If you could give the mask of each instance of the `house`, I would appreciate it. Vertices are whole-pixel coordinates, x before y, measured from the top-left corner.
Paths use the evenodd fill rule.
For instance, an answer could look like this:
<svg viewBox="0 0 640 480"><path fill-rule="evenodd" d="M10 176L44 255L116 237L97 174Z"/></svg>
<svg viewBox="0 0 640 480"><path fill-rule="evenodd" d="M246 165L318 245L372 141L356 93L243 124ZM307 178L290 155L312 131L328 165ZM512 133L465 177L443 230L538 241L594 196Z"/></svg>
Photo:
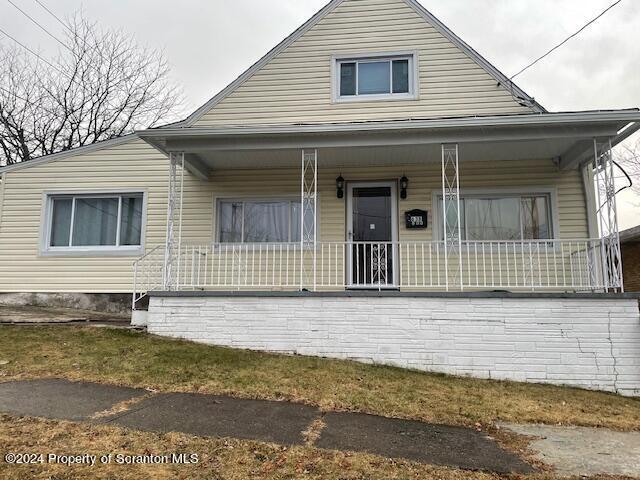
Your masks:
<svg viewBox="0 0 640 480"><path fill-rule="evenodd" d="M636 292L640 292L640 226L636 226L620 233L621 250L621 254L624 267L624 280L625 288L629 291Z"/></svg>
<svg viewBox="0 0 640 480"><path fill-rule="evenodd" d="M234 347L334 357L479 377L565 384L635 395L640 393L640 319L637 296L624 291L610 149L640 128L639 109L550 113L414 0L334 0L217 95L182 122L3 168L0 223L0 292L111 294L134 293L134 321L146 324L149 332Z"/></svg>

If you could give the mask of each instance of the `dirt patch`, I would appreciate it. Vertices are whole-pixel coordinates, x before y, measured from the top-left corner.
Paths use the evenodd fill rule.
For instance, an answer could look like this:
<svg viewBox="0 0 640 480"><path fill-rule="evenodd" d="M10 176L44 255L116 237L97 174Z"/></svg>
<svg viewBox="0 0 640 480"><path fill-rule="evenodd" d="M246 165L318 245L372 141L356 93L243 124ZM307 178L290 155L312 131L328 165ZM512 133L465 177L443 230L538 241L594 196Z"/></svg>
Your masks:
<svg viewBox="0 0 640 480"><path fill-rule="evenodd" d="M63 308L53 308L30 306L8 306L0 305L0 324L58 324L78 322L100 322L121 324L128 321L129 317L123 314L109 313L103 313L84 310L79 310Z"/></svg>
<svg viewBox="0 0 640 480"><path fill-rule="evenodd" d="M322 430L326 427L326 423L324 422L322 418L316 418L310 425L302 434L306 446L313 446L320 437Z"/></svg>

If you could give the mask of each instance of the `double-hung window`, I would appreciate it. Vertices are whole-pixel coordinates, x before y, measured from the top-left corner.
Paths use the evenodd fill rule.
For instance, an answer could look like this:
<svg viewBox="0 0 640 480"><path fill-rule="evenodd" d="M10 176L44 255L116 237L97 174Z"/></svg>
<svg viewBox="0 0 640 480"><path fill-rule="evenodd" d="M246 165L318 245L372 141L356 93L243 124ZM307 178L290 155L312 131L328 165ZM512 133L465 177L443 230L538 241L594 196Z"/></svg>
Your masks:
<svg viewBox="0 0 640 480"><path fill-rule="evenodd" d="M549 194L531 194L515 195L511 194L497 195L462 195L460 199L460 230L463 241L503 241L526 240L545 240L553 238L553 227L551 207L551 199ZM451 217L449 223L455 223L456 208L448 208L448 213ZM440 221L442 223L442 197L438 197ZM439 224L441 240L445 237Z"/></svg>
<svg viewBox="0 0 640 480"><path fill-rule="evenodd" d="M336 76L335 83L335 99L339 101L389 99L410 99L415 98L416 84L416 63L414 54L402 55L378 56L351 58L336 58L334 68Z"/></svg>
<svg viewBox="0 0 640 480"><path fill-rule="evenodd" d="M124 253L128 251L135 252L141 249L142 242L142 222L144 197L142 193L125 194L77 194L48 195L47 200L47 233L45 241L45 252L77 251L81 252L94 251L98 252L115 251Z"/></svg>
<svg viewBox="0 0 640 480"><path fill-rule="evenodd" d="M220 243L291 243L300 241L301 230L300 226L301 216L301 204L299 200L225 200L219 202L218 213L218 238Z"/></svg>

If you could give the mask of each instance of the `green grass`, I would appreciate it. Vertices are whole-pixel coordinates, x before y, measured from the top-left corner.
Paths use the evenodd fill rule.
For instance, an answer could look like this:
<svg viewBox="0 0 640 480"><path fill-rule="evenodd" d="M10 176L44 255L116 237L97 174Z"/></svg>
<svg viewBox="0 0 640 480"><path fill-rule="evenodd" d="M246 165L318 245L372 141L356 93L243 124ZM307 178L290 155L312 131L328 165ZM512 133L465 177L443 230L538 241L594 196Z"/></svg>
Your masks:
<svg viewBox="0 0 640 480"><path fill-rule="evenodd" d="M131 331L80 327L31 327L1 326L0 331L0 360L10 360L7 365L0 366L0 381L24 378L58 377L150 388L162 391L183 391L234 395L243 397L297 401L319 406L326 410L347 410L457 425L491 424L498 420L610 427L621 430L640 430L640 400L570 388L454 377L437 374L428 374L389 367L365 365L353 362L294 356L277 355L221 348L161 338Z"/></svg>

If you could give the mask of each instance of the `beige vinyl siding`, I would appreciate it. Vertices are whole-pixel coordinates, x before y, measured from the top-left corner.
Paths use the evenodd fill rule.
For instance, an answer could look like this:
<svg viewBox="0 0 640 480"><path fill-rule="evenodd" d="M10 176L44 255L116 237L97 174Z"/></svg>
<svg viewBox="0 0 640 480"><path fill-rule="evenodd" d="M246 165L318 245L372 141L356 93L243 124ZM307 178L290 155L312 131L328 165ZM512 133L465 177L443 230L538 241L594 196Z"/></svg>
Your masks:
<svg viewBox="0 0 640 480"><path fill-rule="evenodd" d="M6 173L4 181L4 200L0 220L0 292L105 292L109 293L130 292L132 283L132 264L137 256L40 256L40 247L44 192L59 192L63 193L120 190L146 193L146 236L144 243L148 250L157 245L164 245L166 229L166 198L168 175L168 159L138 138L127 143L42 164ZM200 243L209 241L211 233L212 204L209 184L185 174L184 241Z"/></svg>
<svg viewBox="0 0 640 480"><path fill-rule="evenodd" d="M147 219L145 245L147 250L165 242L167 170L167 159L142 141L133 140L128 143L7 173L3 181L4 200L0 214L0 292L131 292L133 257L70 256L54 257L40 256L40 235L43 195L45 191L69 192L114 189L147 192ZM400 242L429 242L434 240L432 194L441 190L441 173L437 162L423 165L324 167L319 168L318 239L322 242L345 242L346 199L336 199L335 178L341 174L347 181L396 180L404 174L410 179L408 199L398 201L399 238ZM215 238L215 200L227 199L300 198L300 172L298 167L254 170L215 170L207 183L186 173L183 218L183 246L197 245L204 247L210 263L203 275L211 275L211 264L224 269L222 251L212 252L210 245ZM588 239L587 217L581 177L579 171L559 172L550 160L526 161L478 162L464 158L461 164L461 189L510 189L551 188L556 190L560 231L554 234L559 239ZM260 260L265 267L259 281L266 285L274 276L289 275L289 288L296 288L299 282L300 249L290 251L289 264L280 264L280 253L278 249ZM343 254L325 250L325 259L317 269L333 281L342 276ZM417 208L429 210L429 228L425 230L407 230L403 224L403 212ZM205 259L201 251L195 250L183 258L182 270L190 262ZM403 280L410 270L402 259L401 267ZM258 262L246 254L243 263ZM231 279L231 270L225 274ZM212 280L219 281L218 274Z"/></svg>
<svg viewBox="0 0 640 480"><path fill-rule="evenodd" d="M421 266L414 272L414 259L424 247L427 256L429 246L421 243L434 241L432 195L441 192L441 173L438 163L425 165L319 168L318 240L325 244L318 249L317 283L336 284L344 280L345 251L340 243L346 240L346 199L337 199L335 187L335 178L341 174L347 182L385 180L397 181L404 173L410 180L407 200L398 201L398 233L400 242L405 242L400 253L399 266L403 282L444 284L444 258L442 251L437 263L437 246L432 246L433 261L427 260L424 273ZM559 232L554 232L556 238L566 240L587 240L588 236L585 204L580 174L576 171L559 172L550 160L520 161L483 162L465 161L461 163L461 189L481 189L498 192L502 189L520 190L549 188L557 193ZM214 251L198 252L188 258L188 262L209 262L209 279L201 277L205 284L213 284L235 286L238 280L249 288L257 284L266 285L269 290L273 284L281 285L278 289L296 288L299 282L301 254L296 247L282 250L276 247L258 257L259 247L223 248ZM294 198L299 195L299 169L273 169L268 171L240 170L215 171L210 179L216 200L231 199ZM469 283L486 281L485 275L490 276L489 255L471 251L471 256L464 252L463 276ZM429 228L425 230L407 230L403 223L403 212L417 208L429 210ZM495 283L500 276L523 279L520 264L507 266L513 257L502 254L503 267L499 270L497 254L493 255ZM571 268L566 256L564 268L558 252L556 270L570 275ZM543 268L540 272L543 281L553 281ZM232 264L243 265L243 274L233 271ZM481 267L484 259L487 268L475 269L476 257ZM310 273L312 264L309 254L305 262ZM413 246L407 247L406 242L420 242ZM577 243L569 248L579 249L582 244ZM320 287L321 290L332 290L337 287ZM553 276L555 271L552 263L549 275ZM534 262L537 257L533 249ZM203 266L201 270L207 276Z"/></svg>
<svg viewBox="0 0 640 480"><path fill-rule="evenodd" d="M494 78L429 24L402 0L346 0L300 38L274 58L194 124L198 127L225 125L315 123L447 117L456 116L525 113L531 110L518 104L505 88L498 86ZM360 54L417 50L419 69L419 100L396 100L343 103L332 103L331 55Z"/></svg>
<svg viewBox="0 0 640 480"><path fill-rule="evenodd" d="M409 179L408 200L399 200L399 241L433 241L432 193L441 191L441 170L437 163L423 165L319 168L318 179L319 210L318 214L319 230L319 241L345 241L346 209L346 199L338 199L336 195L335 180L340 174L348 181L398 180L404 173ZM557 239L588 239L586 210L581 179L579 171L560 172L549 159L537 161L461 162L461 189L485 188L489 191L505 188L521 188L525 193L527 188L551 188L557 190L558 204L558 215L560 232L555 232ZM215 199L272 198L297 198L300 194L300 169L281 169L263 170L227 170L214 172L210 178ZM401 213L417 208L429 210L429 228L425 230L407 230L402 223Z"/></svg>

